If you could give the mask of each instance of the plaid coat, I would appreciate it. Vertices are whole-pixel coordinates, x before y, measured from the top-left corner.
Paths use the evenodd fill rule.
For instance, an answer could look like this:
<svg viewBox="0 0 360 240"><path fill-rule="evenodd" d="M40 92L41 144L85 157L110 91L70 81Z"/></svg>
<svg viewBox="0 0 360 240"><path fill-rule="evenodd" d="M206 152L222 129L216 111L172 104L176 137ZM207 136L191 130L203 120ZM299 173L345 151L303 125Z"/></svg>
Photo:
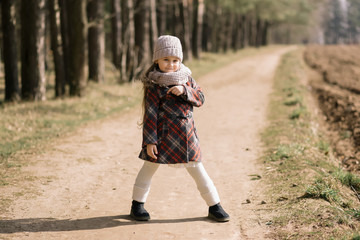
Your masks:
<svg viewBox="0 0 360 240"><path fill-rule="evenodd" d="M185 93L179 97L172 94L166 94L170 87L162 87L154 84L147 88L145 99L145 108L143 128L143 138L142 149L138 158L156 163L165 164L170 164L194 162L201 162L201 154L199 142L192 114L193 110L193 106L200 107L204 102L204 96L202 90L196 83L194 79L190 78L183 86L185 87ZM147 155L146 144L156 144L158 152L157 159L154 159Z"/></svg>

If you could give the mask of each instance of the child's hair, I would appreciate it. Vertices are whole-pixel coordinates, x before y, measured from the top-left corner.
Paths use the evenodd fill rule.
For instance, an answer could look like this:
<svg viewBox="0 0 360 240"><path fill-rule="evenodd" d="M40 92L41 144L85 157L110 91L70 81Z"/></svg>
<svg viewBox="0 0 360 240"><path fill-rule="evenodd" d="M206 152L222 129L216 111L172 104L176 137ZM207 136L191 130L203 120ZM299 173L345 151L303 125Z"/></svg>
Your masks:
<svg viewBox="0 0 360 240"><path fill-rule="evenodd" d="M148 77L149 73L155 69L158 68L158 64L157 63L153 63L144 73L141 77L140 80L142 81L143 85L143 92L142 109L142 120L139 124L139 126L142 126L144 123L146 99L146 94L148 90L152 83L150 81Z"/></svg>

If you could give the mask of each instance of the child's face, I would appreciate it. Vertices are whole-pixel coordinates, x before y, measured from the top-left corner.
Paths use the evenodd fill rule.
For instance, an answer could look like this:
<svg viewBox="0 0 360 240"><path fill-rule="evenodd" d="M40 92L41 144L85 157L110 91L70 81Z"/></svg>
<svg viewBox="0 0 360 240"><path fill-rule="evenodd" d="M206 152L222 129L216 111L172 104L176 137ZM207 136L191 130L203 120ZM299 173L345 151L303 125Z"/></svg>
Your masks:
<svg viewBox="0 0 360 240"><path fill-rule="evenodd" d="M172 72L176 72L180 67L180 63L181 63L179 58L171 56L167 57L166 57L156 60L158 61L154 62L158 64L161 71L167 73Z"/></svg>

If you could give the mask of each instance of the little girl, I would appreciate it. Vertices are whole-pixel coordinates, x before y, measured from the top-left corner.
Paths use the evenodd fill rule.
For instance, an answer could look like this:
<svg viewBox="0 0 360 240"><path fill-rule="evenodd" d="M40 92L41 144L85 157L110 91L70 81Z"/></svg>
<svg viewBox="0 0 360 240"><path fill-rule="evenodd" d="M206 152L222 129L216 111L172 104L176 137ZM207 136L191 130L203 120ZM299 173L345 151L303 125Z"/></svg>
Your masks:
<svg viewBox="0 0 360 240"><path fill-rule="evenodd" d="M146 73L143 79L144 87L144 97L143 138L142 149L138 158L145 160L143 165L137 176L133 189L133 200L130 214L135 220L144 221L151 219L149 213L143 208L150 190L150 186L152 177L161 164L167 164L171 166L184 166L195 181L198 189L202 197L206 202L209 207L208 217L219 222L225 222L230 220L229 215L225 212L220 204L219 196L215 187L212 181L205 170L201 160L201 153L197 134L192 115L193 113L193 106L200 107L204 102L204 96L202 91L191 76L191 70L182 64L183 56L181 42L177 37L167 35L159 37L155 45L153 60L153 64Z"/></svg>

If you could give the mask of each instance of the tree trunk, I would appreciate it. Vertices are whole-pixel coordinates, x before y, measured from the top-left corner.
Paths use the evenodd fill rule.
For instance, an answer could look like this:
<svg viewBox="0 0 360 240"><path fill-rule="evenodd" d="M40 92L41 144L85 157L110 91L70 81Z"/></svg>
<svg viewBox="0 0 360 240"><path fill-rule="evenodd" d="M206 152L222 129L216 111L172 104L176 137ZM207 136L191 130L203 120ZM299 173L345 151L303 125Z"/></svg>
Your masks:
<svg viewBox="0 0 360 240"><path fill-rule="evenodd" d="M62 44L63 54L64 76L65 80L65 85L70 83L69 82L70 63L70 59L69 38L69 31L67 5L67 0L58 0L59 2L60 11L61 33Z"/></svg>
<svg viewBox="0 0 360 240"><path fill-rule="evenodd" d="M3 39L3 51L4 57L5 79L5 101L18 101L20 98L19 84L18 80L17 53L17 43L15 23L16 23L15 12L15 1L11 0L2 0L1 9L2 7L2 17Z"/></svg>
<svg viewBox="0 0 360 240"><path fill-rule="evenodd" d="M219 52L219 51L221 44L221 40L224 26L222 24L223 17L222 16L222 10L218 4L216 4L214 14L215 15L211 17L212 21L211 24L212 28L211 33L211 51L214 52Z"/></svg>
<svg viewBox="0 0 360 240"><path fill-rule="evenodd" d="M135 18L134 11L134 7L133 0L127 0L129 16L128 31L129 32L128 37L128 45L127 64L127 71L128 81L132 81L134 76L135 69L137 65L137 60L135 52L135 23L134 16Z"/></svg>
<svg viewBox="0 0 360 240"><path fill-rule="evenodd" d="M112 27L112 61L114 65L116 68L120 68L121 49L122 41L122 27L121 14L122 16L121 9L121 0L112 0L112 12L113 16L111 21Z"/></svg>
<svg viewBox="0 0 360 240"><path fill-rule="evenodd" d="M213 51L218 53L221 50L223 50L225 36L226 34L225 21L226 19L223 14L224 14L224 10L220 7L218 5L218 7L216 10L216 15L215 19L216 23L215 31L213 33L213 39L215 39L215 45L213 49Z"/></svg>
<svg viewBox="0 0 360 240"><path fill-rule="evenodd" d="M167 13L167 7L166 0L157 0L157 9L159 14L157 14L157 21L158 31L159 35L164 35L166 32Z"/></svg>
<svg viewBox="0 0 360 240"><path fill-rule="evenodd" d="M192 56L190 34L190 23L189 5L188 0L182 0L179 4L180 13L181 21L183 28L183 34L180 34L183 44L184 59L191 61L192 60Z"/></svg>
<svg viewBox="0 0 360 240"><path fill-rule="evenodd" d="M262 35L263 21L259 18L257 18L256 23L256 32L255 41L255 45L257 48L261 46Z"/></svg>
<svg viewBox="0 0 360 240"><path fill-rule="evenodd" d="M104 0L89 0L88 7L88 17L89 21L88 38L88 50L89 64L88 62L89 68L89 80L97 82L104 82L105 61L104 56L105 58L105 44L104 21Z"/></svg>
<svg viewBox="0 0 360 240"><path fill-rule="evenodd" d="M151 53L153 51L153 47L155 44L159 35L158 34L157 18L156 7L156 0L150 0L150 25L151 29L150 34L151 32L150 45L150 49Z"/></svg>
<svg viewBox="0 0 360 240"><path fill-rule="evenodd" d="M134 15L134 11L133 0L122 1L123 17L123 23L126 28L123 28L123 36L124 36L123 40L121 61L120 76L120 82L131 81L133 78L136 64L135 51L135 30Z"/></svg>
<svg viewBox="0 0 360 240"><path fill-rule="evenodd" d="M68 28L69 46L69 51L70 55L68 60L69 64L69 76L70 92L70 96L83 96L85 93L85 89L87 81L87 29L86 4L86 0L67 0L67 6L68 26L72 26Z"/></svg>
<svg viewBox="0 0 360 240"><path fill-rule="evenodd" d="M249 30L248 28L249 32L249 45L252 46L256 46L256 19L254 19L252 15L251 16L248 23L249 23Z"/></svg>
<svg viewBox="0 0 360 240"><path fill-rule="evenodd" d="M193 11L194 15L193 20L193 32L192 37L193 37L192 41L193 45L192 48L193 54L195 58L199 58L201 57L202 45L201 47L202 39L203 23L204 11L205 7L204 4L204 0L194 0L193 3L194 4Z"/></svg>
<svg viewBox="0 0 360 240"><path fill-rule="evenodd" d="M183 1L181 0L176 0L170 6L169 4L170 15L168 11L168 14L170 18L167 22L168 26L168 30L170 30L170 34L176 36L181 36L183 33L182 27L181 21L179 4L179 1Z"/></svg>
<svg viewBox="0 0 360 240"><path fill-rule="evenodd" d="M211 47L211 43L210 39L212 34L211 35L212 30L211 19L212 19L210 15L209 7L205 5L204 17L203 22L203 27L202 25L203 30L201 36L202 36L201 39L202 50L206 51L210 51Z"/></svg>
<svg viewBox="0 0 360 240"><path fill-rule="evenodd" d="M224 28L225 29L223 43L224 52L227 52L232 46L232 42L233 34L234 30L233 29L235 21L235 15L233 12L229 11L228 13L227 11Z"/></svg>
<svg viewBox="0 0 360 240"><path fill-rule="evenodd" d="M270 23L269 25L269 21L266 20L264 23L264 25L262 31L262 36L261 45L266 46L268 43L268 30Z"/></svg>
<svg viewBox="0 0 360 240"><path fill-rule="evenodd" d="M248 28L249 30L248 17L249 16L244 15L242 18L242 25L243 27L241 33L242 31L241 36L241 48L244 48L248 46L249 44L249 40L248 42L249 36L248 38L249 33Z"/></svg>
<svg viewBox="0 0 360 240"><path fill-rule="evenodd" d="M21 70L22 84L22 98L26 100L33 100L37 101L46 99L45 92L46 94L45 77L45 58L44 54L45 48L45 0L28 0L26 1L22 1L21 12L21 58L22 66Z"/></svg>
<svg viewBox="0 0 360 240"><path fill-rule="evenodd" d="M150 30L149 26L150 12L149 0L136 0L135 9L135 47L137 55L137 63L138 63L136 67L140 66L140 69L144 69L150 60ZM138 69L135 74L137 75L141 72Z"/></svg>
<svg viewBox="0 0 360 240"><path fill-rule="evenodd" d="M242 46L243 28L243 24L242 17L240 14L236 14L236 20L234 30L232 43L232 47L234 50L235 51L239 50Z"/></svg>
<svg viewBox="0 0 360 240"><path fill-rule="evenodd" d="M63 97L65 94L65 83L64 62L63 55L62 42L60 28L60 12L58 0L49 0L50 25L51 35L51 47L53 55L55 70L55 97Z"/></svg>
<svg viewBox="0 0 360 240"><path fill-rule="evenodd" d="M290 44L291 34L290 26L287 25L286 28L286 42L284 43L289 44ZM335 40L336 42L334 43L338 44L338 37L336 37Z"/></svg>
<svg viewBox="0 0 360 240"><path fill-rule="evenodd" d="M209 11L208 15L208 19L207 17L208 23L208 31L209 29L208 38L208 51L214 52L216 51L217 39L216 33L217 31L217 26L216 21L218 17L216 13L217 11L218 10L214 10L214 12L210 13Z"/></svg>
<svg viewBox="0 0 360 240"><path fill-rule="evenodd" d="M120 74L119 83L122 83L127 81L127 56L130 49L128 49L129 25L129 19L128 2L129 0L121 1L121 16L122 26L121 39L122 43L120 53L120 63L119 61L120 67Z"/></svg>

